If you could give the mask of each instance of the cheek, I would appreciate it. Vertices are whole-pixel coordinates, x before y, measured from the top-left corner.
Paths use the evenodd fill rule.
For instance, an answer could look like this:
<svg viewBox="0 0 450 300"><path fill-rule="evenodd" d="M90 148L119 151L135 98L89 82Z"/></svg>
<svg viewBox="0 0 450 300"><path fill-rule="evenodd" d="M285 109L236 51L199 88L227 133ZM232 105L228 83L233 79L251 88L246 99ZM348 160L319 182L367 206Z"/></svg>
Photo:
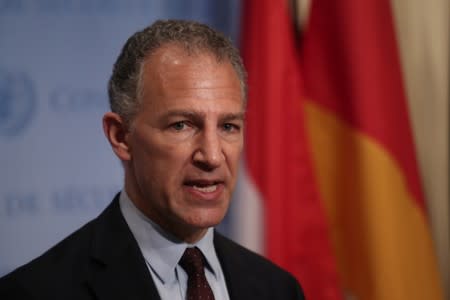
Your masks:
<svg viewBox="0 0 450 300"><path fill-rule="evenodd" d="M238 143L236 144L232 144L228 146L225 150L226 155L228 164L233 173L235 173L237 168L238 168L239 162L243 148L242 143Z"/></svg>
<svg viewBox="0 0 450 300"><path fill-rule="evenodd" d="M146 131L143 130L136 132L135 136L133 140L133 147L134 151L139 157L142 160L151 161L149 162L157 164L160 162L170 162L174 160L180 156L181 152L184 147L178 143L174 143L159 131L151 128Z"/></svg>
<svg viewBox="0 0 450 300"><path fill-rule="evenodd" d="M149 168L153 172L152 176L158 177L158 182L163 186L167 186L171 187L172 184L178 184L182 179L185 172L184 170L186 165L188 165L190 160L189 147L185 147L182 145L175 146L171 145L166 145L163 147L159 147L146 153L149 162L147 164Z"/></svg>
<svg viewBox="0 0 450 300"><path fill-rule="evenodd" d="M141 184L149 185L149 188L163 184L167 181L171 168L170 164L173 162L172 152L175 151L157 139L154 134L149 134L146 132L137 132L133 138L131 146L131 157L134 168L137 173L136 176L137 180L143 181Z"/></svg>

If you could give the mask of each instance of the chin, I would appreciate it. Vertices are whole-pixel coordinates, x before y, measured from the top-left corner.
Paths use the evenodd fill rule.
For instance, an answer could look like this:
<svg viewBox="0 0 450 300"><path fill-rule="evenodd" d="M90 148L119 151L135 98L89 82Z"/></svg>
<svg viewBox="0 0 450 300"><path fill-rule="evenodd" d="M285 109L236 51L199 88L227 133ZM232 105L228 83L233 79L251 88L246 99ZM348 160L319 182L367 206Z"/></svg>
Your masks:
<svg viewBox="0 0 450 300"><path fill-rule="evenodd" d="M221 211L217 211L211 212L212 211L205 212L203 211L193 215L193 216L188 217L185 219L188 226L199 229L207 229L207 228L216 226L224 219L226 211L225 211L219 210Z"/></svg>

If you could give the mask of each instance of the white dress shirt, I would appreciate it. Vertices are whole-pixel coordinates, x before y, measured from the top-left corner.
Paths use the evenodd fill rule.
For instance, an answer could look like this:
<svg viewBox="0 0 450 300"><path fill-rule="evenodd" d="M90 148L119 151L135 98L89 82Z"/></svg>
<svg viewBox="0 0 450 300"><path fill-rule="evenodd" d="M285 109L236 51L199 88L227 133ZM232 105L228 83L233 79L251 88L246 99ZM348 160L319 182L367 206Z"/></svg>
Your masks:
<svg viewBox="0 0 450 300"><path fill-rule="evenodd" d="M187 282L187 274L178 263L187 247L198 247L205 257L207 262L205 270L205 274L208 282L214 294L216 300L230 300L226 286L225 278L216 253L213 242L214 230L210 227L202 239L194 244L188 244L163 231L161 227L154 223L139 210L130 199L123 189L120 196L120 205L121 211L130 229L136 240L146 262L150 273L162 300L182 300L186 299Z"/></svg>

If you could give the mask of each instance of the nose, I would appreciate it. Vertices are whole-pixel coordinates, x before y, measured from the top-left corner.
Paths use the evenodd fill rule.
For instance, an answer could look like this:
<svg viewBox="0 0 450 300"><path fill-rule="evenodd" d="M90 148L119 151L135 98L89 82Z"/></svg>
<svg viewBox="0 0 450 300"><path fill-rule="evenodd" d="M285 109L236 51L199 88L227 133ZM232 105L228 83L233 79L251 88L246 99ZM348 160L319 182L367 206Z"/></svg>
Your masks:
<svg viewBox="0 0 450 300"><path fill-rule="evenodd" d="M225 158L223 151L223 147L221 138L218 133L217 129L205 129L198 137L198 145L193 155L193 161L196 166L204 170L209 171L213 170L219 167Z"/></svg>

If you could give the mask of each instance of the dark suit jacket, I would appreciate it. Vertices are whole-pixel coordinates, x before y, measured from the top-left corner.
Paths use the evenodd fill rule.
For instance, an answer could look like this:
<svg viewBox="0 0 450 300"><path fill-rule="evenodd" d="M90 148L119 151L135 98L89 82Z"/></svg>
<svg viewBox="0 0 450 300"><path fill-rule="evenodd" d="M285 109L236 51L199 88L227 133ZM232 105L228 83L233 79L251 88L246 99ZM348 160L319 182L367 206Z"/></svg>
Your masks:
<svg viewBox="0 0 450 300"><path fill-rule="evenodd" d="M0 300L15 299L53 299L57 300L68 299L80 300L95 299L111 300L160 299L156 288L137 243L120 211L118 197L116 197L100 216L84 226L38 258L0 279ZM224 273L229 294L232 300L247 300L256 299L261 300L304 299L302 291L296 280L289 274L262 257L242 247L215 231L214 245Z"/></svg>

